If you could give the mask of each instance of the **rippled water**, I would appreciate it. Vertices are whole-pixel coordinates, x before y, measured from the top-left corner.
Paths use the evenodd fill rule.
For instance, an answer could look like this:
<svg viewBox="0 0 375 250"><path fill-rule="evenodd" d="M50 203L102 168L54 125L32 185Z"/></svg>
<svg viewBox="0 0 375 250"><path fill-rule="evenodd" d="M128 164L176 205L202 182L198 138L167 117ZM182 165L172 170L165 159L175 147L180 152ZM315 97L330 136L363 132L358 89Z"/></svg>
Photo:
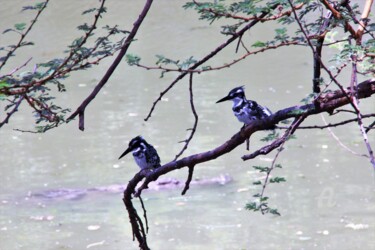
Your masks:
<svg viewBox="0 0 375 250"><path fill-rule="evenodd" d="M126 147L129 139L140 133L156 147L163 163L171 161L183 146L177 142L184 139L193 122L189 104L186 79L179 83L158 106L149 122L143 121L157 95L175 78L174 73L159 79L159 73L128 67L124 62L86 111L86 131L81 133L75 121L42 135L16 132L12 128L33 129L32 116L27 106L22 106L20 112L11 119L11 123L0 130L1 164L0 221L0 249L137 249L137 243L132 241L131 230L122 200L122 193L94 192L89 189L117 184L124 185L139 170L130 156L118 161L118 157ZM185 196L180 195L181 190L146 191L143 196L150 226L149 245L154 249L374 249L374 174L367 159L353 155L338 145L328 131L312 130L296 132L297 139L289 142L277 161L284 166L273 174L287 178L286 184L270 185L266 192L270 199L270 206L277 207L282 216L263 215L244 210L244 206L259 189L251 183L261 177L251 166L263 164L269 166L274 154L243 163L240 157L248 152L242 145L229 154L196 167L195 177L212 178L226 173L234 180L226 185L215 184L202 186L193 185ZM312 60L309 49L298 47L293 52L283 49L252 58L229 69L198 75L194 78L194 91L199 120L198 131L185 155L204 151L218 146L238 131L241 126L232 116L230 103L214 104L233 87L246 84L247 98L257 100L274 111L297 104L311 89ZM174 58L187 58L193 55L199 58L215 48L225 38L218 33L219 24L209 26L197 20L196 14L181 9L183 1L155 1L153 8L129 52L140 55L145 65L156 62L155 53ZM98 1L51 1L49 10L41 16L41 22L32 33L30 39L36 41L36 46L22 49L5 71L10 70L32 56L33 60L28 70L37 62L56 56L61 56L61 52L77 33L73 28L82 22L80 12L95 5ZM68 92L58 94L57 103L75 109L101 78L110 62L105 65L85 72L73 74L66 82ZM119 24L129 29L143 6L143 1L113 1L108 3L108 14L101 23ZM3 1L0 12L2 17L1 30L21 21L31 19L32 15L19 13L20 7L31 3L19 1ZM356 152L366 153L358 128L354 125L332 129L342 142ZM51 199L37 195L55 189L72 192L77 195L69 198ZM209 64L220 65L237 57L232 45ZM261 40L270 30L255 29L243 38L248 41ZM259 141L267 132L260 132L251 139L251 149L256 149L265 143ZM183 169L167 175L185 182L187 170ZM373 100L362 100L361 107L364 112L374 111ZM306 124L323 124L321 116L307 119ZM0 43L11 43L12 35L2 35ZM324 115L329 122L337 120Z"/></svg>

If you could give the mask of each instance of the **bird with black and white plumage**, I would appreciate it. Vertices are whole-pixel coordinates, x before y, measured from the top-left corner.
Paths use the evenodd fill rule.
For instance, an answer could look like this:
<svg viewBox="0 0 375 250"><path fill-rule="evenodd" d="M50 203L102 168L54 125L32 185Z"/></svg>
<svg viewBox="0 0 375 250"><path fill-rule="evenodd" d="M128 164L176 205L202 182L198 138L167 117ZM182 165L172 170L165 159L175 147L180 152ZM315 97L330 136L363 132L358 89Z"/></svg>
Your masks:
<svg viewBox="0 0 375 250"><path fill-rule="evenodd" d="M143 170L148 169L150 170L155 169L161 166L160 163L160 158L157 152L154 147L150 144L141 136L137 136L130 141L127 149L123 152L119 158L120 159L130 152L132 152L135 161L142 171Z"/></svg>
<svg viewBox="0 0 375 250"><path fill-rule="evenodd" d="M256 102L251 100L246 99L244 90L244 86L240 86L233 89L229 92L227 96L226 96L215 103L219 103L225 101L232 100L233 104L232 109L234 114L240 122L242 122L246 125L252 122L250 121L263 119L272 115L272 112L266 107L260 105Z"/></svg>

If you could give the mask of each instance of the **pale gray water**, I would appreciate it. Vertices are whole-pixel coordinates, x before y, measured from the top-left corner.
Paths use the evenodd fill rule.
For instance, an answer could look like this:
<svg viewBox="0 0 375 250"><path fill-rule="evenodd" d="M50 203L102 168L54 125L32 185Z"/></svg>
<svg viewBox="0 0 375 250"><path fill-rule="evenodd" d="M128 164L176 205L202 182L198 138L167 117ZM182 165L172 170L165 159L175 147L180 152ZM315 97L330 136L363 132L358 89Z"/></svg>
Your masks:
<svg viewBox="0 0 375 250"><path fill-rule="evenodd" d="M176 143L185 138L187 128L191 127L193 120L189 107L187 78L168 94L165 101L160 103L149 122L142 121L160 92L175 78L172 74L160 79L159 73L128 67L125 61L86 111L86 131L80 132L76 121L42 135L16 132L12 128L33 129L32 116L27 106L22 106L20 112L11 119L11 123L0 130L1 164L0 219L0 249L125 249L137 249L137 243L132 241L131 230L121 194L89 194L78 200L57 200L29 199L30 194L58 188L83 189L115 184L125 184L139 170L131 157L117 160L131 138L140 133L156 147L163 162L171 161L183 145ZM297 139L288 143L278 162L284 166L273 173L287 178L287 183L269 186L266 192L270 199L270 206L277 207L282 217L244 211L244 206L258 190L251 183L260 177L251 166L263 164L268 166L274 154L244 163L240 158L246 152L244 145L217 160L200 165L195 169L195 177L215 177L223 173L231 175L234 181L224 186L214 185L201 187L192 186L186 196L180 196L181 190L145 192L143 196L147 208L150 227L148 239L151 249L374 249L374 180L373 171L367 159L353 155L340 147L327 131L297 131ZM297 104L311 89L312 60L309 49L300 47L291 54L289 50L272 51L250 59L229 69L194 76L196 108L200 116L198 131L186 155L211 149L231 137L242 126L232 116L230 103L214 104L234 86L245 85L248 98L257 100L274 111ZM129 52L141 55L145 63L150 64L156 61L154 54L161 54L173 58L202 57L226 39L216 32L220 24L209 26L204 22L200 22L192 11L186 12L180 8L184 1L155 1L150 13ZM98 1L52 1L47 12L43 14L30 39L36 42L36 46L22 49L5 71L11 70L32 56L33 60L26 70L31 70L35 63L58 56L75 35L74 27L83 22L80 15L83 10L98 5ZM74 110L89 93L105 72L107 65L74 75L66 81L68 92L59 94L57 102ZM110 1L108 13L102 23L117 23L129 29L143 6L143 1ZM20 7L30 1L3 1L0 12L2 17L1 31L17 22L29 20L33 15L19 13ZM358 127L354 124L332 130L349 147L358 153L366 153ZM208 64L220 65L237 57L232 55L233 45ZM258 140L267 134L259 131L252 139L251 149L255 149L264 144ZM255 28L244 39L262 38L268 33ZM373 99L360 102L364 113L374 109ZM185 180L188 171L184 169L167 175ZM306 124L323 124L321 117L307 119ZM1 43L9 44L12 36L1 36ZM325 116L329 122L335 120Z"/></svg>

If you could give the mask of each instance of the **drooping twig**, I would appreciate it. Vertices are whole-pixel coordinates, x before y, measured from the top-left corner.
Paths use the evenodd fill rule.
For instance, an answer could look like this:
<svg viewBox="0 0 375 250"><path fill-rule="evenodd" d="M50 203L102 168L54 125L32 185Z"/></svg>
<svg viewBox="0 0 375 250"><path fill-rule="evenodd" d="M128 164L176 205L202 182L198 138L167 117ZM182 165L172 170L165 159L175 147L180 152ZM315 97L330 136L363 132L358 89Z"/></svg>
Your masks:
<svg viewBox="0 0 375 250"><path fill-rule="evenodd" d="M189 168L188 177L186 181L185 186L181 194L181 195L185 195L190 186L190 182L191 182L193 176L194 166L190 166L189 165L188 170Z"/></svg>
<svg viewBox="0 0 375 250"><path fill-rule="evenodd" d="M102 88L107 82L115 70L122 60L125 55L135 36L137 32L148 12L152 4L153 0L147 0L143 9L137 20L135 22L131 31L127 37L118 55L115 59L112 64L107 71L100 81L91 93L82 103L72 115L68 118L68 122L74 118L79 114L79 129L83 131L84 129L84 113L86 108L89 104L96 96Z"/></svg>
<svg viewBox="0 0 375 250"><path fill-rule="evenodd" d="M145 208L144 203L141 197L142 196L137 197L139 198L143 211L144 218L145 220L146 228L146 232L147 234L149 229L148 224L147 213Z"/></svg>
<svg viewBox="0 0 375 250"><path fill-rule="evenodd" d="M189 136L186 140L182 141L185 143L183 148L181 150L176 156L174 160L177 160L183 153L187 148L195 133L197 128L198 122L198 115L195 109L194 103L193 88L193 73L190 73L189 84L190 102L191 110L194 116L194 122L193 127L189 130L191 130L191 132Z"/></svg>
<svg viewBox="0 0 375 250"><path fill-rule="evenodd" d="M262 201L264 196L264 193L268 183L268 181L272 171L274 170L276 161L278 157L283 149L283 147L287 140L295 131L298 126L303 122L306 117L306 115L302 115L294 120L293 122L285 133L281 140L278 139L281 143L278 148L277 152L273 160L272 161L271 165L268 169L266 173L266 175L259 198L260 201ZM264 215L267 209L269 209L267 205L265 209L264 206L260 206L260 210Z"/></svg>
<svg viewBox="0 0 375 250"><path fill-rule="evenodd" d="M239 31L235 33L227 40L203 58L191 66L190 65L189 70L194 70L209 60L222 50L232 43L232 42L241 37L244 33L250 29L256 24L260 21L258 20L254 20L248 24ZM178 82L188 74L187 72L183 72L165 89L160 94L158 98L154 101L150 110L148 114L144 120L147 121L151 116L157 104L161 101L163 96L171 89L172 89L177 82ZM271 12L267 11L264 11L263 13L258 16L262 18L266 16ZM270 10L276 9L275 8L279 5L277 4L276 4L272 6L271 5Z"/></svg>
<svg viewBox="0 0 375 250"><path fill-rule="evenodd" d="M367 155L358 153L352 150L341 141L335 134L331 129L330 127L327 127L327 129L330 134L333 138L333 139L337 141L340 146L349 152L355 155L360 156L367 157L368 159L368 156ZM323 115L321 113L321 117L323 121L326 125L326 126L328 125ZM358 120L357 118L356 120Z"/></svg>
<svg viewBox="0 0 375 250"><path fill-rule="evenodd" d="M27 65L32 59L32 57L30 57L26 62L21 65L17 67L7 74L3 75L0 75L0 78L2 78L6 76L10 76L12 75L19 70Z"/></svg>

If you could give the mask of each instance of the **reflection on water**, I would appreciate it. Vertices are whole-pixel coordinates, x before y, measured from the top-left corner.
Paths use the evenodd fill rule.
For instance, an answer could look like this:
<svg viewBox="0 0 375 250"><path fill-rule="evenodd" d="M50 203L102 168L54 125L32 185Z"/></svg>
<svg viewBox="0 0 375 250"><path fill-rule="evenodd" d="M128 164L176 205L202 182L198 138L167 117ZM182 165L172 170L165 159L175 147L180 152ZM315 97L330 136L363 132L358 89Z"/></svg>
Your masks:
<svg viewBox="0 0 375 250"><path fill-rule="evenodd" d="M0 133L1 156L0 231L1 249L137 249L137 243L132 241L131 230L120 193L99 192L68 199L39 199L32 195L52 190L84 190L105 186L126 184L138 169L130 156L118 162L118 157L127 145L129 139L140 133L156 147L163 163L171 161L183 146L177 142L186 138L186 129L192 126L193 121L188 100L187 79L173 89L159 105L148 123L143 121L153 101L175 75L168 75L159 79L159 73L130 68L124 63L86 111L86 131L82 133L77 128L77 121L42 135L28 134L12 131L14 127L25 129L32 128L30 110L25 106ZM266 192L272 205L280 210L281 218L244 211L244 206L258 190L251 182L262 177L252 169L254 165L269 165L274 154L244 163L239 157L248 152L242 146L220 159L196 166L195 177L210 178L228 173L234 180L226 185L193 185L184 197L180 195L181 190L148 191L143 194L150 226L149 242L152 249L370 249L375 247L373 238L374 216L373 174L367 159L351 155L337 144L327 131L297 131L297 140L289 141L278 161L284 166L273 174L287 178L286 184L270 185ZM211 149L232 136L241 126L232 115L230 104L218 106L214 103L236 85L245 84L248 98L258 100L273 111L296 104L310 91L311 59L308 49L297 48L295 53L286 64L284 50L255 57L229 70L194 76L194 89L196 107L200 117L197 133L185 155ZM155 1L153 11L138 36L139 41L131 46L131 53L140 54L147 64L155 61L154 54L186 58L194 54L199 57L210 51L224 38L217 34L217 26L199 22L191 11L188 16L180 7L184 1ZM46 21L36 28L32 36L37 46L23 49L19 61L14 61L10 68L14 67L32 54L35 61L52 57L59 53L71 40L67 32L78 24L79 14L92 3L83 2L63 5L52 1L51 7L41 20ZM67 82L68 93L59 95L56 102L76 108L102 76L107 64L100 68L73 75ZM131 25L142 7L143 1L123 1L109 4L109 14L104 21ZM357 152L365 152L358 128L353 125L333 130L344 143ZM9 1L1 11L3 17L2 30L20 20L19 9L24 1ZM216 65L233 60L232 50L228 49L211 63ZM259 141L267 132L260 132L252 137L251 149L255 149L264 144ZM187 170L183 169L167 175L185 181ZM364 110L374 109L370 100L361 101ZM322 124L320 117L308 118L307 123ZM246 40L258 35L253 30Z"/></svg>

